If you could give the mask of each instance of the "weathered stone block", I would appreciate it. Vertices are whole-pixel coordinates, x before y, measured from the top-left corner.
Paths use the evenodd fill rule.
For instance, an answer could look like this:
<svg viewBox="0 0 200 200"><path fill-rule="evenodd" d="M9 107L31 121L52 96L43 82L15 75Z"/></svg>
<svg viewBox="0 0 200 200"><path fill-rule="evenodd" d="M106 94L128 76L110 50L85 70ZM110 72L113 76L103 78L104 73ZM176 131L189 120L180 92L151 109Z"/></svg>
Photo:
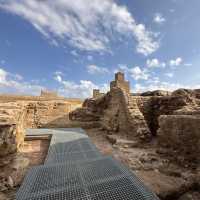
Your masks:
<svg viewBox="0 0 200 200"><path fill-rule="evenodd" d="M173 152L179 155L183 155L186 159L195 160L199 161L200 156L200 116L184 115L161 115L159 118L159 126L158 135L159 143L160 145L173 148L175 151Z"/></svg>

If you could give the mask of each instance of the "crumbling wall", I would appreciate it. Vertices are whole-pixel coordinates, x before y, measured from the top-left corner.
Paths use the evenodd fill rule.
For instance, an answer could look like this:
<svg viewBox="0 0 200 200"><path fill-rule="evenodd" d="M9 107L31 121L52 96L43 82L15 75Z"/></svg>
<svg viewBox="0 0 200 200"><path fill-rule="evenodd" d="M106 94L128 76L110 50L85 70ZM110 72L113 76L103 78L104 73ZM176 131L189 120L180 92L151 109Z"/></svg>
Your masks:
<svg viewBox="0 0 200 200"><path fill-rule="evenodd" d="M16 152L23 143L24 139L24 131L26 114L27 114L25 106L23 103L19 104L15 103L2 103L4 104L0 104L0 155L3 156L7 155L7 154Z"/></svg>
<svg viewBox="0 0 200 200"><path fill-rule="evenodd" d="M27 104L27 110L28 114L27 115L27 124L26 122L27 127L46 127L53 126L57 127L62 126L62 127L69 122L69 112L81 106L82 104L71 103L67 101L40 101L36 102L31 102Z"/></svg>
<svg viewBox="0 0 200 200"><path fill-rule="evenodd" d="M144 118L143 114L141 113L137 104L137 100L132 98L121 89L116 87L117 88L112 88L110 92L103 96L96 99L87 99L83 104L83 108L78 109L70 114L70 119L78 121L99 121L102 128L106 130L109 134L114 132L115 133L120 133L120 134L130 138L137 137L141 139L145 139L150 136L150 132Z"/></svg>
<svg viewBox="0 0 200 200"><path fill-rule="evenodd" d="M160 127L158 131L158 137L159 145L165 147L169 149L168 153L171 153L178 156L177 158L178 160L178 157L183 156L183 158L188 160L194 163L196 162L200 162L200 156L199 158L200 152L200 116L188 115L161 115L159 118L159 125Z"/></svg>
<svg viewBox="0 0 200 200"><path fill-rule="evenodd" d="M124 93L121 89L117 88L113 88L107 95L107 101L106 104L108 105L103 107L105 108L102 113L101 120L102 127L108 131L109 132L120 132L126 134L129 129L129 125L127 122L128 114L127 116L126 106L127 102L126 97Z"/></svg>
<svg viewBox="0 0 200 200"><path fill-rule="evenodd" d="M138 96L133 98L137 98L137 102L140 110L144 116L152 135L156 135L159 127L159 122L158 120L160 115L170 115L174 114L174 112L188 105L192 102L188 97L178 96L147 96L149 97Z"/></svg>
<svg viewBox="0 0 200 200"><path fill-rule="evenodd" d="M17 103L11 102L13 103L1 103L0 106L0 191L6 190L11 187L18 185L21 181L25 172L25 171L28 166L28 161L26 158L18 156L18 153L17 153L23 144L24 140L25 128L25 121L27 112L25 104L21 103Z"/></svg>

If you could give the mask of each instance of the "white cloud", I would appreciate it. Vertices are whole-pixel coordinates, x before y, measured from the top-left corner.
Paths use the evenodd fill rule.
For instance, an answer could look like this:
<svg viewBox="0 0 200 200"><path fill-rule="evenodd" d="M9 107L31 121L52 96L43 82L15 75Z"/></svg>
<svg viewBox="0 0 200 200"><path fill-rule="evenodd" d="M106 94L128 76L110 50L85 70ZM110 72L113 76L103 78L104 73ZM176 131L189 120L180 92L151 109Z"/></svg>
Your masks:
<svg viewBox="0 0 200 200"><path fill-rule="evenodd" d="M95 65L89 65L88 67L87 65L87 70L89 74L102 74L109 73L109 70L108 69L103 67L99 67Z"/></svg>
<svg viewBox="0 0 200 200"><path fill-rule="evenodd" d="M192 63L185 63L184 66L188 67L192 66Z"/></svg>
<svg viewBox="0 0 200 200"><path fill-rule="evenodd" d="M169 65L172 67L176 67L181 65L183 63L183 59L181 57L177 57L177 58L173 60L173 59L169 61Z"/></svg>
<svg viewBox="0 0 200 200"><path fill-rule="evenodd" d="M60 71L56 71L54 74L54 80L55 80L61 83L62 81L62 77L63 73Z"/></svg>
<svg viewBox="0 0 200 200"><path fill-rule="evenodd" d="M156 13L154 16L153 21L158 24L163 24L166 20L161 13Z"/></svg>
<svg viewBox="0 0 200 200"><path fill-rule="evenodd" d="M159 81L155 82L153 81L152 83L144 84L138 84L140 83L135 84L134 88L133 88L132 92L143 92L147 91L162 90L173 91L181 88L194 89L199 88L200 86L200 85L184 85L179 83L175 83L163 82Z"/></svg>
<svg viewBox="0 0 200 200"><path fill-rule="evenodd" d="M77 51L76 50L72 50L70 53L74 56L77 57L78 55Z"/></svg>
<svg viewBox="0 0 200 200"><path fill-rule="evenodd" d="M22 82L23 78L21 75L17 74L13 74L4 70L3 68L0 68L0 92L3 93L11 93L24 94L39 95L39 94L42 88L43 89L45 88L39 85L35 84L34 84L27 82L23 81Z"/></svg>
<svg viewBox="0 0 200 200"><path fill-rule="evenodd" d="M99 89L103 92L104 92L108 91L109 87L107 84L103 84L99 86L88 80L80 80L79 84L71 81L66 81L61 79L61 81L59 80L57 80L61 85L58 90L59 94L67 97L76 98L87 98L92 96L93 89Z"/></svg>
<svg viewBox="0 0 200 200"><path fill-rule="evenodd" d="M133 79L137 80L141 79L146 80L149 78L149 74L144 70L143 70L138 66L134 67L130 69L130 74Z"/></svg>
<svg viewBox="0 0 200 200"><path fill-rule="evenodd" d="M173 73L169 72L164 74L166 75L165 76L169 77L170 78L171 78L175 75Z"/></svg>
<svg viewBox="0 0 200 200"><path fill-rule="evenodd" d="M148 59L146 63L147 67L152 68L165 68L166 64L164 62L160 62L158 59L154 58L155 59L150 59L152 60Z"/></svg>
<svg viewBox="0 0 200 200"><path fill-rule="evenodd" d="M138 80L149 80L147 79L151 76L150 75L147 69L142 69L141 67L137 66L130 68L126 65L120 64L119 63L119 68L114 70L114 74L115 73L119 71L121 71L132 77L133 79Z"/></svg>
<svg viewBox="0 0 200 200"><path fill-rule="evenodd" d="M54 78L56 81L61 82L62 82L62 77L59 75L55 75Z"/></svg>
<svg viewBox="0 0 200 200"><path fill-rule="evenodd" d="M8 73L4 70L0 68L0 84L5 85L7 85L7 77Z"/></svg>
<svg viewBox="0 0 200 200"><path fill-rule="evenodd" d="M54 1L50 0L41 1L31 0L8 0L0 3L0 8L20 16L27 20L40 32L47 38L54 43L65 44L66 41L73 46L82 50L93 51L109 51L111 41L117 40L117 35L114 39L113 35L118 34L122 36L132 37L137 42L136 51L142 54L147 55L151 54L159 48L159 43L155 39L155 35L151 32L147 30L144 24L138 24L132 15L125 6L118 5L114 0L77 0L73 1L69 0L58 0Z"/></svg>

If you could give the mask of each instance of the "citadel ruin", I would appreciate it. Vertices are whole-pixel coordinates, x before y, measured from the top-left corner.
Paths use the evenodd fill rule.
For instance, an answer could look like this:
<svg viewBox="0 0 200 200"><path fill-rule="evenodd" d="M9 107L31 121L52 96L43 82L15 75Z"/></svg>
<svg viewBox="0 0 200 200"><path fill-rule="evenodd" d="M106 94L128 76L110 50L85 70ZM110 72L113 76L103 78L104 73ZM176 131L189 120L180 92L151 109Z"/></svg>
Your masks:
<svg viewBox="0 0 200 200"><path fill-rule="evenodd" d="M161 200L188 200L192 199L196 200L200 200L200 89L195 90L181 89L171 92L158 90L137 94L132 94L129 83L122 72L115 73L115 80L110 82L110 91L105 94L94 88L93 93L93 97L83 101L79 99L68 99L63 97L59 97L56 92L46 91L41 91L41 95L36 97L28 96L0 95L0 166L1 170L0 175L0 199L12 199L13 195L20 185L29 168L40 165L44 162L48 150L51 137L47 134L43 134L36 136L29 134L26 135L26 130L33 128L43 131L48 129L54 131L59 130L59 128L83 128L88 135L103 155L110 155L115 159L120 161L136 174Z"/></svg>

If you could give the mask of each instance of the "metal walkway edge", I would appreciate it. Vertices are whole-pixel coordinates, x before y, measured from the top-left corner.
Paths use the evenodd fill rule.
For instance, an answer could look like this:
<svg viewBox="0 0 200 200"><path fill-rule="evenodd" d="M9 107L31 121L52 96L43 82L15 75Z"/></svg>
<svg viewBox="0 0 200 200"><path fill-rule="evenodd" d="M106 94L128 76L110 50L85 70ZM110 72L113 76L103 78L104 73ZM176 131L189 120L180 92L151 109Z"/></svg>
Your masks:
<svg viewBox="0 0 200 200"><path fill-rule="evenodd" d="M121 163L110 157L102 155L88 137L83 129L75 128L68 128L64 129L27 129L27 135L47 135L51 134L52 136L47 156L44 164L30 169L16 195L16 200L158 200L158 197L145 186L140 179Z"/></svg>

